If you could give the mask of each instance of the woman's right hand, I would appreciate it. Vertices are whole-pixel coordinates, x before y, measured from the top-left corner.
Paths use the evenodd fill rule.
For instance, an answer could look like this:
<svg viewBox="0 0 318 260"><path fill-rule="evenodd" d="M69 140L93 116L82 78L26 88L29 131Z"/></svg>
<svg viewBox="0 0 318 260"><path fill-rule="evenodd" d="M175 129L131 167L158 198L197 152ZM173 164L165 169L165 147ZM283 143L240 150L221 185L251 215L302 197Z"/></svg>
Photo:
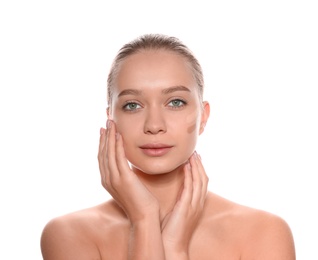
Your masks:
<svg viewBox="0 0 318 260"><path fill-rule="evenodd" d="M157 200L141 182L136 175L130 168L125 155L122 136L118 133L116 133L116 128L115 123L109 120L107 123L107 129L101 128L100 133L100 140L98 158L102 184L104 188L108 191L115 200L124 211L132 223L140 221L147 217L148 215L159 214L159 205Z"/></svg>

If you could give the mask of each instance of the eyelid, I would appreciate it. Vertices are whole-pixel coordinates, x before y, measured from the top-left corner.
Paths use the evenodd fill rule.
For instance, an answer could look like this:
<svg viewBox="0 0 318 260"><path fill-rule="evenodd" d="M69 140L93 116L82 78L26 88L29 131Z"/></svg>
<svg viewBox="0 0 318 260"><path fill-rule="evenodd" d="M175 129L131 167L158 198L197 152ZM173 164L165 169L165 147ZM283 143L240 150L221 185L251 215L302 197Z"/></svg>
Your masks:
<svg viewBox="0 0 318 260"><path fill-rule="evenodd" d="M131 109L127 109L127 106L131 104L136 104L138 106L142 107L142 104L141 106L140 102L133 100L128 100L127 102L126 100L122 106L122 109L125 111L129 112L133 112L140 109L141 108Z"/></svg>
<svg viewBox="0 0 318 260"><path fill-rule="evenodd" d="M173 97L169 99L167 103L171 103L170 102L175 100L179 100L185 103L187 103L186 99L185 99L181 97Z"/></svg>
<svg viewBox="0 0 318 260"><path fill-rule="evenodd" d="M188 101L186 99L179 97L172 97L166 102L166 106L167 106L172 109L180 109L184 107L188 104ZM124 103L121 107L123 111L128 112L135 112L142 108L143 108L143 106L139 101L133 100L128 100L124 102ZM180 101L182 104L179 106L168 105L174 101ZM136 107L135 109L130 109L126 108L131 104L135 104L140 107Z"/></svg>
<svg viewBox="0 0 318 260"><path fill-rule="evenodd" d="M171 99L167 102L167 106L168 105L172 102L175 101L181 101L182 103L182 105L180 106L168 106L170 107L174 109L182 108L183 107L187 105L189 103L184 99L179 97L175 97Z"/></svg>

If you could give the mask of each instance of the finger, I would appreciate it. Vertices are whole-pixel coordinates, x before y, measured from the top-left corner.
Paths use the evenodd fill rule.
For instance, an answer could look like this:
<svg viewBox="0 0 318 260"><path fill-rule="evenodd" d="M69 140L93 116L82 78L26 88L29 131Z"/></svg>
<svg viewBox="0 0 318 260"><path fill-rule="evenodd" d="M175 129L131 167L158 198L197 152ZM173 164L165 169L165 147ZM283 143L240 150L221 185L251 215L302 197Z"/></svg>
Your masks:
<svg viewBox="0 0 318 260"><path fill-rule="evenodd" d="M116 161L120 175L123 175L130 174L131 170L129 166L128 162L126 158L123 144L123 140L122 137L120 133L116 133Z"/></svg>
<svg viewBox="0 0 318 260"><path fill-rule="evenodd" d="M102 157L103 150L105 146L106 136L106 129L102 128L100 128L100 137L99 141L98 154L98 160L101 160L103 156Z"/></svg>
<svg viewBox="0 0 318 260"><path fill-rule="evenodd" d="M99 150L99 155L103 149L105 145L105 141L106 135L105 136L106 130L105 128L100 128L100 135Z"/></svg>
<svg viewBox="0 0 318 260"><path fill-rule="evenodd" d="M100 130L100 138L98 154L98 158L100 174L101 174L102 184L104 181L104 176L105 172L104 165L104 160L103 151L105 146L106 134L106 129L102 128Z"/></svg>
<svg viewBox="0 0 318 260"><path fill-rule="evenodd" d="M201 190L202 190L201 202L203 205L207 194L208 186L209 179L204 168L203 163L202 165L202 160L200 156L199 155L197 161L197 165L201 180L202 180L202 186Z"/></svg>
<svg viewBox="0 0 318 260"><path fill-rule="evenodd" d="M190 163L186 163L184 167L184 176L185 174L184 183L184 187L181 196L180 201L181 203L185 203L188 205L191 203L193 194L193 182L192 178L191 169Z"/></svg>
<svg viewBox="0 0 318 260"><path fill-rule="evenodd" d="M99 142L98 155L98 160L102 159L102 152L105 146L106 134L105 135L106 129L102 128L100 128L100 138Z"/></svg>
<svg viewBox="0 0 318 260"><path fill-rule="evenodd" d="M191 157L190 160L192 177L193 181L193 189L192 206L195 207L200 201L202 194L202 181L201 176L199 171L197 162L198 158L196 151Z"/></svg>
<svg viewBox="0 0 318 260"><path fill-rule="evenodd" d="M113 186L114 182L118 182L119 174L117 165L116 160L116 147L115 149L116 141L115 139L116 127L113 121L108 121L107 143L106 148L106 156L105 154L106 160L106 169L107 174L106 178L109 178L110 184Z"/></svg>

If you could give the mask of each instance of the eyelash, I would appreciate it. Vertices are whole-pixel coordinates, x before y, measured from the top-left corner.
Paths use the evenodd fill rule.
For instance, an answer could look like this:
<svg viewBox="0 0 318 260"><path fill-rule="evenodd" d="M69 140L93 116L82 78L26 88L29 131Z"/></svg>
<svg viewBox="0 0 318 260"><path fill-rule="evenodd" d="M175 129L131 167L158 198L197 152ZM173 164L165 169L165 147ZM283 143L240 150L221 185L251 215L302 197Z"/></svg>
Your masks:
<svg viewBox="0 0 318 260"><path fill-rule="evenodd" d="M187 102L185 100L178 98L179 99L174 99L168 102L170 103L167 104L173 103L171 102L177 101L183 103L179 106L168 106L171 107L173 109L179 109L187 105Z"/></svg>
<svg viewBox="0 0 318 260"><path fill-rule="evenodd" d="M132 105L133 104L141 107L141 105L136 102L130 101L128 103L127 101L125 105L124 103L123 110L129 112L133 112L139 109L141 108L129 109L128 110L129 105Z"/></svg>
<svg viewBox="0 0 318 260"><path fill-rule="evenodd" d="M177 99L173 99L168 102L168 106L169 108L174 109L179 109L187 105L187 102L185 100L178 98ZM122 108L125 111L130 112L134 112L140 109L141 105L137 102L131 101L129 101L125 103ZM182 103L181 105L177 106L169 105L171 103L175 101L177 101ZM131 109L127 108L131 105L136 105L137 107L138 108Z"/></svg>

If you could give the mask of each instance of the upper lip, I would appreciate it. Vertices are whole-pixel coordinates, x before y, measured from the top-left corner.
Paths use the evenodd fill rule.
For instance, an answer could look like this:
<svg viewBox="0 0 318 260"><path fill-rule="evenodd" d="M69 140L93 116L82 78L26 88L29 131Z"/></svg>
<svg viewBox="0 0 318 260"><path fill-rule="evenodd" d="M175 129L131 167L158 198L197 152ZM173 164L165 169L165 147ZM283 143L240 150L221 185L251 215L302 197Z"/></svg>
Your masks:
<svg viewBox="0 0 318 260"><path fill-rule="evenodd" d="M172 146L173 145L169 145L160 143L150 143L142 145L139 147L142 149L156 149L171 148Z"/></svg>

